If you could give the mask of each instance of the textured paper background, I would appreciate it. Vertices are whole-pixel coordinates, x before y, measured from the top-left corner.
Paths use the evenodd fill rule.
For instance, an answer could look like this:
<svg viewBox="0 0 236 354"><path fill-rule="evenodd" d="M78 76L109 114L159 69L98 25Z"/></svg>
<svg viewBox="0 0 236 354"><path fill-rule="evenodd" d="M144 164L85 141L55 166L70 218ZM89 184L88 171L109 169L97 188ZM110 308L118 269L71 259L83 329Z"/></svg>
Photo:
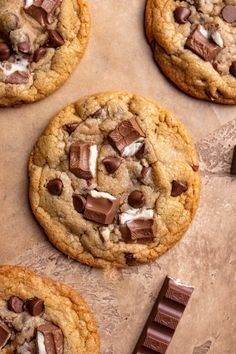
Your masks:
<svg viewBox="0 0 236 354"><path fill-rule="evenodd" d="M92 16L92 31L89 47L81 63L66 84L52 96L38 103L17 109L8 109L0 110L0 216L1 220L0 237L0 263L21 264L32 268L42 274L69 284L78 290L87 300L95 314L101 333L101 354L130 354L154 300L160 288L166 274L195 286L195 291L168 350L168 354L236 354L236 348L236 302L235 248L236 210L236 179L228 175L233 146L236 142L236 107L226 107L203 102L188 97L170 84L161 74L153 61L151 52L146 42L143 28L144 0L90 0ZM184 238L177 246L156 262L149 265L118 271L102 271L88 268L68 259L52 247L47 241L43 232L33 218L29 208L27 194L27 160L34 143L51 118L64 106L81 96L101 91L120 90L138 93L154 99L171 110L185 123L198 147L201 161L201 170L203 181L201 205L193 224Z"/></svg>

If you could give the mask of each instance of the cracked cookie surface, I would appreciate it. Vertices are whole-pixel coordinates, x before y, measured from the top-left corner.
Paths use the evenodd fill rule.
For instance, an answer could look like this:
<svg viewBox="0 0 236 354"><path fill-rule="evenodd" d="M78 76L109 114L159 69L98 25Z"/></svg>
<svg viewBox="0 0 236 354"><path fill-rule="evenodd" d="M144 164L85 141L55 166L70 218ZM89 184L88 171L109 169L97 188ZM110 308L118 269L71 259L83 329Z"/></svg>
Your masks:
<svg viewBox="0 0 236 354"><path fill-rule="evenodd" d="M14 106L39 100L51 94L65 82L81 58L87 46L89 37L90 27L90 17L87 0L0 0L0 107Z"/></svg>
<svg viewBox="0 0 236 354"><path fill-rule="evenodd" d="M197 209L200 191L200 179L198 171L198 159L194 145L183 124L170 113L151 100L136 95L114 92L116 93L103 93L83 98L66 108L53 119L37 142L31 155L29 165L31 207L37 219L44 229L50 241L59 249L73 258L90 266L103 267L115 266L122 267L151 261L163 254L181 238L187 229Z"/></svg>
<svg viewBox="0 0 236 354"><path fill-rule="evenodd" d="M197 98L224 104L236 104L236 98L236 1L228 0L223 1L219 0L210 1L204 0L188 0L184 1L178 0L147 0L146 11L146 31L148 40L152 48L155 60L165 75L175 83L181 90L190 95Z"/></svg>
<svg viewBox="0 0 236 354"><path fill-rule="evenodd" d="M95 320L88 306L79 294L67 286L40 276L28 269L16 266L0 266L0 280L1 284L0 295L0 352L3 354L10 354L14 353L25 354L43 353L68 354L99 354L99 340Z"/></svg>

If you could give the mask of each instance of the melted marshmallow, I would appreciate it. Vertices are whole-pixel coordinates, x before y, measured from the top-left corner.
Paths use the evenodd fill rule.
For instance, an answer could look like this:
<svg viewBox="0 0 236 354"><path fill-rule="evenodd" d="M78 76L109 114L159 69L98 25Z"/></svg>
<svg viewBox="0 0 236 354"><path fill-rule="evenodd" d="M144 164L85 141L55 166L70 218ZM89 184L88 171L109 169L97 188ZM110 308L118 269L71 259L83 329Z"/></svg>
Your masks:
<svg viewBox="0 0 236 354"><path fill-rule="evenodd" d="M5 77L9 76L15 72L18 71L24 72L28 72L28 68L27 68L29 63L28 60L18 57L17 57L15 63L10 63L6 61L1 63L0 64L0 69L2 69Z"/></svg>
<svg viewBox="0 0 236 354"><path fill-rule="evenodd" d="M129 157L135 155L139 150L143 144L144 138L139 138L139 139L127 146L125 148L122 153L122 156L127 157Z"/></svg>
<svg viewBox="0 0 236 354"><path fill-rule="evenodd" d="M140 218L152 219L154 215L154 211L151 209L147 209L141 210L143 209L136 209L133 208L129 209L120 215L120 220L121 224L125 224L126 223L129 221L134 220Z"/></svg>
<svg viewBox="0 0 236 354"><path fill-rule="evenodd" d="M105 192L99 192L95 190L93 190L89 193L91 193L92 197L97 198L106 198L111 200L115 200L116 198L110 194Z"/></svg>
<svg viewBox="0 0 236 354"><path fill-rule="evenodd" d="M90 146L90 150L89 167L92 174L94 178L96 174L97 157L98 155L97 145L94 145Z"/></svg>

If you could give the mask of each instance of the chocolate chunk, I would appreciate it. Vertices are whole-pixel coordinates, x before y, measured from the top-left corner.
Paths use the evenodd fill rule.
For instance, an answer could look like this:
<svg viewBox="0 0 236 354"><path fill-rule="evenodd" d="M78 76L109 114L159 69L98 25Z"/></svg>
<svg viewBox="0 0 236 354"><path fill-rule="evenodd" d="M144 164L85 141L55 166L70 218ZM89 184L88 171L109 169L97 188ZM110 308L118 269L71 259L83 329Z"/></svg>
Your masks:
<svg viewBox="0 0 236 354"><path fill-rule="evenodd" d="M116 215L117 209L119 205L119 199L117 199L107 193L102 193L95 191L91 191L88 195L85 207L84 216L86 219L105 225L112 224Z"/></svg>
<svg viewBox="0 0 236 354"><path fill-rule="evenodd" d="M24 302L23 300L16 296L11 296L8 301L7 303L8 307L9 310L14 312L17 313L21 313L25 310L23 308Z"/></svg>
<svg viewBox="0 0 236 354"><path fill-rule="evenodd" d="M222 10L222 18L228 23L232 23L236 21L236 6L230 5L226 5Z"/></svg>
<svg viewBox="0 0 236 354"><path fill-rule="evenodd" d="M10 48L6 43L2 42L0 44L0 61L3 61L8 60L11 54Z"/></svg>
<svg viewBox="0 0 236 354"><path fill-rule="evenodd" d="M193 172L194 170L195 172L199 170L199 165L192 165Z"/></svg>
<svg viewBox="0 0 236 354"><path fill-rule="evenodd" d="M187 40L185 46L191 50L196 54L198 55L206 61L213 61L222 49L221 47L217 45L212 41L204 37L203 35L197 27L190 35Z"/></svg>
<svg viewBox="0 0 236 354"><path fill-rule="evenodd" d="M45 10L45 12L49 14L54 12L56 9L60 4L61 0L45 0L41 1L41 8Z"/></svg>
<svg viewBox="0 0 236 354"><path fill-rule="evenodd" d="M136 260L133 253L125 252L127 253L124 253L125 258L126 262L126 264L130 266L138 264L136 262Z"/></svg>
<svg viewBox="0 0 236 354"><path fill-rule="evenodd" d="M188 301L193 291L193 288L178 283L167 277L166 278L157 299L153 307L142 332L139 338L135 348L132 354L155 354L166 353L167 349L170 344L177 326L182 316Z"/></svg>
<svg viewBox="0 0 236 354"><path fill-rule="evenodd" d="M40 325L37 329L37 335L36 340L38 352L40 353L39 349L40 347L43 353L52 354L63 354L64 352L64 337L61 329L58 327L52 324L43 324L45 325Z"/></svg>
<svg viewBox="0 0 236 354"><path fill-rule="evenodd" d="M79 125L79 123L77 122L71 122L73 123L68 123L63 126L63 129L69 133L70 136L76 129Z"/></svg>
<svg viewBox="0 0 236 354"><path fill-rule="evenodd" d="M229 70L231 75L235 77L236 77L236 61L233 61L231 65Z"/></svg>
<svg viewBox="0 0 236 354"><path fill-rule="evenodd" d="M152 170L151 167L143 167L141 173L141 178L144 180L150 176Z"/></svg>
<svg viewBox="0 0 236 354"><path fill-rule="evenodd" d="M176 197L187 191L188 187L187 183L185 182L173 180L172 182L172 186L171 195L172 197Z"/></svg>
<svg viewBox="0 0 236 354"><path fill-rule="evenodd" d="M58 32L54 30L50 30L49 33L49 42L51 46L56 48L62 46L65 42L63 38Z"/></svg>
<svg viewBox="0 0 236 354"><path fill-rule="evenodd" d="M134 208L142 208L145 204L145 197L143 193L143 192L136 190L132 192L131 192L128 197L128 201L129 205L133 207Z"/></svg>
<svg viewBox="0 0 236 354"><path fill-rule="evenodd" d="M26 84L28 82L29 78L29 76L27 72L21 71L16 71L6 77L5 82L7 84L15 84L19 85L22 84Z"/></svg>
<svg viewBox="0 0 236 354"><path fill-rule="evenodd" d="M236 145L234 148L232 160L231 167L231 173L232 175L236 175Z"/></svg>
<svg viewBox="0 0 236 354"><path fill-rule="evenodd" d="M63 183L59 178L55 178L55 179L49 181L47 185L47 188L50 194L60 196L63 190Z"/></svg>
<svg viewBox="0 0 236 354"><path fill-rule="evenodd" d="M47 52L47 48L43 47L41 47L37 49L34 54L34 62L38 63L46 54Z"/></svg>
<svg viewBox="0 0 236 354"><path fill-rule="evenodd" d="M132 120L127 120L120 123L113 131L109 133L108 138L109 141L111 145L115 148L124 156L130 156L135 155L140 148L145 135L144 133L139 126L135 118L130 119ZM129 150L131 144L133 144L134 143L138 143L136 147L136 150L135 148L130 151Z"/></svg>
<svg viewBox="0 0 236 354"><path fill-rule="evenodd" d="M34 299L27 300L25 304L25 307L29 312L32 316L39 316L44 310L44 301L40 299L36 298L32 298Z"/></svg>
<svg viewBox="0 0 236 354"><path fill-rule="evenodd" d="M73 203L75 210L79 213L83 213L83 212L85 208L86 203L86 199L82 196L78 194L74 194L73 197Z"/></svg>
<svg viewBox="0 0 236 354"><path fill-rule="evenodd" d="M30 16L37 21L40 25L44 27L48 23L47 19L47 15L45 11L39 7L32 5L28 7L24 7L24 10L26 14Z"/></svg>
<svg viewBox="0 0 236 354"><path fill-rule="evenodd" d="M155 220L153 219L142 218L138 218L133 220L128 221L125 225L120 225L120 231L125 241L132 241L130 242L136 241L140 243L152 242L156 235L157 230L157 226Z"/></svg>
<svg viewBox="0 0 236 354"><path fill-rule="evenodd" d="M103 110L104 109L100 108L99 109L95 111L95 112L90 115L92 118L99 118L102 114Z"/></svg>
<svg viewBox="0 0 236 354"><path fill-rule="evenodd" d="M135 155L136 158L140 160L144 158L144 157L147 153L147 149L145 144L143 144L140 149L139 149Z"/></svg>
<svg viewBox="0 0 236 354"><path fill-rule="evenodd" d="M27 14L33 18L43 27L54 22L56 9L60 6L61 0L33 0L33 4L27 7L25 5L24 10Z"/></svg>
<svg viewBox="0 0 236 354"><path fill-rule="evenodd" d="M102 161L107 171L107 172L112 174L113 173L118 169L121 164L122 160L119 158L111 156L104 158L103 161Z"/></svg>
<svg viewBox="0 0 236 354"><path fill-rule="evenodd" d="M25 35L25 40L21 42L17 45L18 51L19 51L23 53L30 53L31 49L30 39L28 35Z"/></svg>
<svg viewBox="0 0 236 354"><path fill-rule="evenodd" d="M174 11L174 17L176 21L177 22L181 24L183 24L187 22L189 15L190 17L191 12L188 8L184 7L177 7Z"/></svg>
<svg viewBox="0 0 236 354"><path fill-rule="evenodd" d="M7 325L3 322L0 319L0 349L3 349L7 343L11 336L11 332Z"/></svg>
<svg viewBox="0 0 236 354"><path fill-rule="evenodd" d="M70 146L70 161L69 165L70 171L78 177L84 179L90 179L94 177L96 173L97 150L97 146L95 144L91 143L87 143L79 141L78 141Z"/></svg>

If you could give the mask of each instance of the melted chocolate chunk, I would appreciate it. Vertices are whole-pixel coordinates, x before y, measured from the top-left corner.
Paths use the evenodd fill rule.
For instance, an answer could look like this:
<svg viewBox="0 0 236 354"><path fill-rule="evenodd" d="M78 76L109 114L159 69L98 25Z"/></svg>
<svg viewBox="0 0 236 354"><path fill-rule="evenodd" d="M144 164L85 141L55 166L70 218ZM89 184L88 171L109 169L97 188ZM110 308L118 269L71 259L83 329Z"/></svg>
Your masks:
<svg viewBox="0 0 236 354"><path fill-rule="evenodd" d="M48 182L47 187L48 190L50 194L60 196L63 190L63 182L58 178L56 178Z"/></svg>
<svg viewBox="0 0 236 354"><path fill-rule="evenodd" d="M121 155L124 154L124 151L126 147L144 137L146 136L139 126L135 118L130 119L132 120L127 120L120 123L114 130L109 133L108 138L109 141L112 146L118 150L121 154Z"/></svg>
<svg viewBox="0 0 236 354"><path fill-rule="evenodd" d="M199 165L192 165L192 167L193 171L197 172L199 169Z"/></svg>
<svg viewBox="0 0 236 354"><path fill-rule="evenodd" d="M63 129L69 133L70 136L76 129L79 125L79 123L77 122L70 122L72 123L68 123L63 126Z"/></svg>
<svg viewBox="0 0 236 354"><path fill-rule="evenodd" d="M189 15L190 17L191 12L188 8L184 7L177 7L174 12L174 17L176 21L177 22L181 24L183 24L187 22Z"/></svg>
<svg viewBox="0 0 236 354"><path fill-rule="evenodd" d="M16 71L6 77L5 82L7 84L15 84L19 85L22 84L26 84L28 82L29 78L29 74L27 72L21 71Z"/></svg>
<svg viewBox="0 0 236 354"><path fill-rule="evenodd" d="M147 149L145 144L142 145L142 146L135 155L136 158L140 160L147 154Z"/></svg>
<svg viewBox="0 0 236 354"><path fill-rule="evenodd" d="M3 61L8 60L11 54L10 48L6 43L2 42L0 44L0 61Z"/></svg>
<svg viewBox="0 0 236 354"><path fill-rule="evenodd" d="M126 242L132 242L136 241L139 243L143 243L152 242L153 240L156 236L157 231L157 227L156 223L154 219L139 218L127 222L126 224L122 225L120 225L120 231L123 238Z"/></svg>
<svg viewBox="0 0 236 354"><path fill-rule="evenodd" d="M63 354L64 352L64 337L62 332L60 328L52 324L43 324L45 325L40 325L37 329L37 348L40 345L45 347L45 352L49 354ZM41 338L39 334L40 332L43 336L43 341Z"/></svg>
<svg viewBox="0 0 236 354"><path fill-rule="evenodd" d="M236 6L230 5L226 5L222 10L222 16L223 20L227 22L228 23L232 23L236 21Z"/></svg>
<svg viewBox="0 0 236 354"><path fill-rule="evenodd" d="M233 61L231 65L229 70L231 75L235 77L236 77L236 61Z"/></svg>
<svg viewBox="0 0 236 354"><path fill-rule="evenodd" d="M187 48L191 50L196 54L206 61L213 61L222 49L222 48L215 44L215 43L204 37L197 27L190 35L187 40L185 46Z"/></svg>
<svg viewBox="0 0 236 354"><path fill-rule="evenodd" d="M172 185L171 196L176 197L180 195L188 190L188 186L186 182L178 181L174 180L173 182L172 180Z"/></svg>
<svg viewBox="0 0 236 354"><path fill-rule="evenodd" d="M92 143L87 143L79 141L78 141L70 146L70 160L69 167L71 172L78 177L87 180L93 178L93 172L90 165L91 149Z"/></svg>
<svg viewBox="0 0 236 354"><path fill-rule="evenodd" d="M14 312L17 313L21 313L25 310L23 308L24 302L23 300L16 296L11 296L8 301L7 303L8 307L9 310Z"/></svg>
<svg viewBox="0 0 236 354"><path fill-rule="evenodd" d="M49 31L49 42L51 46L56 48L62 46L65 42L63 38L59 33L60 32L54 31L56 30L53 30Z"/></svg>
<svg viewBox="0 0 236 354"><path fill-rule="evenodd" d="M90 194L88 194L88 195L85 207L84 216L86 219L105 225L112 224L114 221L119 204L119 199L112 199L104 197L94 197Z"/></svg>
<svg viewBox="0 0 236 354"><path fill-rule="evenodd" d="M0 319L0 350L4 348L11 336L11 331L7 325L3 322Z"/></svg>
<svg viewBox="0 0 236 354"><path fill-rule="evenodd" d="M121 164L122 160L119 158L111 156L104 158L103 161L102 161L107 171L107 172L112 174L113 173L118 169Z"/></svg>
<svg viewBox="0 0 236 354"><path fill-rule="evenodd" d="M43 47L41 47L37 49L34 54L34 62L38 63L46 54L47 52L47 48Z"/></svg>
<svg viewBox="0 0 236 354"><path fill-rule="evenodd" d="M74 194L73 197L73 203L75 210L79 213L83 213L83 212L85 208L86 203L86 199L82 196L78 194Z"/></svg>
<svg viewBox="0 0 236 354"><path fill-rule="evenodd" d="M29 312L32 316L38 316L43 313L44 309L44 302L43 300L36 298L32 298L34 299L27 300L25 304L25 307Z"/></svg>
<svg viewBox="0 0 236 354"><path fill-rule="evenodd" d="M132 192L131 192L128 197L128 201L129 205L133 207L134 208L142 208L145 204L145 197L143 193L143 192L136 190Z"/></svg>

